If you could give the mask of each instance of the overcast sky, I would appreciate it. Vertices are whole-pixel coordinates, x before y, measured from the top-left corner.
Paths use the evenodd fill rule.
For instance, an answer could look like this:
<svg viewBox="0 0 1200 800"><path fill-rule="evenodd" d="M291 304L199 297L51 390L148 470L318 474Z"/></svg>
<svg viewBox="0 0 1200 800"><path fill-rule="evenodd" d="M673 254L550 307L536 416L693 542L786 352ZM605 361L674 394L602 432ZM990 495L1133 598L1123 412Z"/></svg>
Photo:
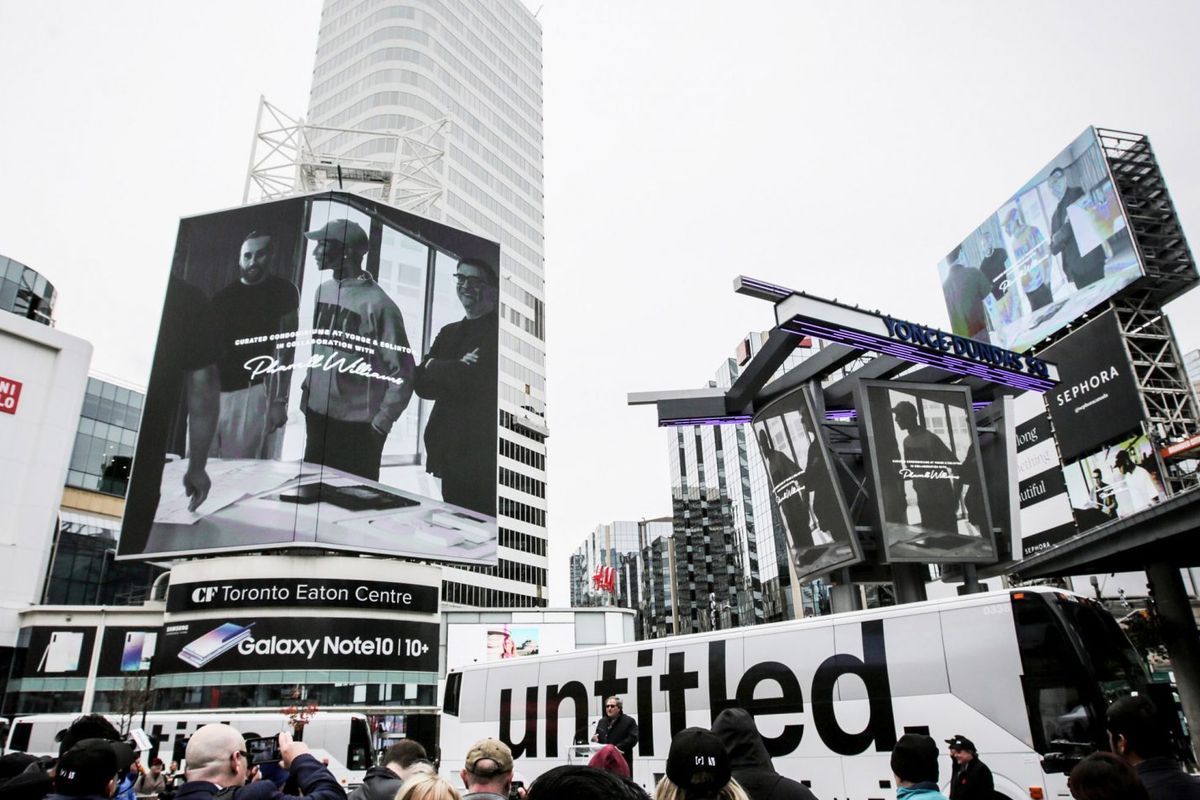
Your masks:
<svg viewBox="0 0 1200 800"><path fill-rule="evenodd" d="M670 513L666 441L650 408L626 408L628 391L701 387L747 331L772 325L770 305L731 294L733 276L744 274L937 325L947 321L935 266L948 250L1089 124L1150 135L1186 230L1200 243L1200 112L1190 98L1200 76L1200 3L1014 0L1003 4L924 0L896 2L680 2L548 0L538 14L544 30L546 221L550 459L551 601L566 602L566 557L597 523ZM58 327L95 343L94 369L144 386L178 218L240 203L259 94L300 116L306 109L319 15L319 0L40 2L0 9L0 252L42 271L59 289ZM1200 346L1200 293L1194 292L1168 308L1183 350Z"/></svg>

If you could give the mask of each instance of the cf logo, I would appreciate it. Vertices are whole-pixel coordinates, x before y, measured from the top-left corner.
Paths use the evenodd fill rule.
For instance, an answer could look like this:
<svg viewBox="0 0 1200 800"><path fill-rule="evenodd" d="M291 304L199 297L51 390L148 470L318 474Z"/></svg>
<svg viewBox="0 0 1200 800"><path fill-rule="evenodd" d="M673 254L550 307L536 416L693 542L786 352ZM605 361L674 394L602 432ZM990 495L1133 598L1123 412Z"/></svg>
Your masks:
<svg viewBox="0 0 1200 800"><path fill-rule="evenodd" d="M211 602L219 588L215 586L201 586L193 590L191 594L192 601L199 604Z"/></svg>

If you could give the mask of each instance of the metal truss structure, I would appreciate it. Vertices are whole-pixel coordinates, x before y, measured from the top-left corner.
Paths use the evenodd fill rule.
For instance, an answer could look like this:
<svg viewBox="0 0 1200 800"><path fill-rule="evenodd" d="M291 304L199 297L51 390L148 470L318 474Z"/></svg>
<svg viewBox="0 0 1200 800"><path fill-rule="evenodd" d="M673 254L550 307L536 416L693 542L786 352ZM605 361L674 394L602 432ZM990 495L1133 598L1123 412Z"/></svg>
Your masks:
<svg viewBox="0 0 1200 800"><path fill-rule="evenodd" d="M1148 138L1139 134L1097 129L1146 276L1109 302L1116 314L1142 400L1145 425L1156 447L1181 441L1200 431L1197 402L1170 324L1161 307L1198 283L1196 266ZM1183 471L1177 463L1166 463L1163 472L1172 494L1200 484L1200 473Z"/></svg>
<svg viewBox="0 0 1200 800"><path fill-rule="evenodd" d="M338 189L375 197L395 207L431 218L442 218L441 201L445 194L444 164L445 140L451 127L446 117L406 131L379 131L309 125L289 115L260 96L255 132L244 188L243 202L259 202L299 194ZM363 153L359 156L338 155L334 153Z"/></svg>

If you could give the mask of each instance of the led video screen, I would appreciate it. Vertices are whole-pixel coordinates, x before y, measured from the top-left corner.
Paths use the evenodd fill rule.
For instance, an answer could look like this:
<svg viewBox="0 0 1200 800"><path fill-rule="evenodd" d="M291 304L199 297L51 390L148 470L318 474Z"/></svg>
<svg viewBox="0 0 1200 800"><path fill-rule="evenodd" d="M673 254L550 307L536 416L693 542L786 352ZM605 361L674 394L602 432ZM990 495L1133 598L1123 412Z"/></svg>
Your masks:
<svg viewBox="0 0 1200 800"><path fill-rule="evenodd" d="M751 425L766 469L775 506L786 530L797 578L801 580L862 561L861 547L849 518L832 459L806 391L802 387L769 404L755 415Z"/></svg>
<svg viewBox="0 0 1200 800"><path fill-rule="evenodd" d="M1025 351L1137 280L1143 273L1113 180L1094 129L1090 127L1016 192L939 263L939 273L953 333L1019 352Z"/></svg>
<svg viewBox="0 0 1200 800"><path fill-rule="evenodd" d="M1067 465L1064 469L1067 490L1078 529L1085 531L1110 521L1126 517L1145 510L1166 499L1162 478L1152 444L1146 435L1138 435Z"/></svg>
<svg viewBox="0 0 1200 800"><path fill-rule="evenodd" d="M887 559L894 562L949 563L992 563L997 555L969 388L963 387L881 381L862 381L858 401L859 417L869 449L872 475Z"/></svg>
<svg viewBox="0 0 1200 800"><path fill-rule="evenodd" d="M123 558L305 546L476 563L495 563L496 515L499 245L358 196L331 191L181 220L141 424L119 546Z"/></svg>

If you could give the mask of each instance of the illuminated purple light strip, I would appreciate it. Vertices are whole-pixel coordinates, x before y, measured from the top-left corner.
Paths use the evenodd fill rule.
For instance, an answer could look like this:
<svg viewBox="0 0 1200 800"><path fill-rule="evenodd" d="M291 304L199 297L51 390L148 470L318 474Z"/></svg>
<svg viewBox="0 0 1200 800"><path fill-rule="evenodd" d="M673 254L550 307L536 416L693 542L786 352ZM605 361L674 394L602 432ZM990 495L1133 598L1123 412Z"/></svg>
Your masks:
<svg viewBox="0 0 1200 800"><path fill-rule="evenodd" d="M854 421L857 417L857 409L836 409L827 411L825 415L826 419L830 421ZM991 401L979 401L971 403L973 410L977 412L986 408L991 405Z"/></svg>
<svg viewBox="0 0 1200 800"><path fill-rule="evenodd" d="M794 292L793 290L756 279L751 278L744 276L739 276L743 285L782 298L790 297Z"/></svg>
<svg viewBox="0 0 1200 800"><path fill-rule="evenodd" d="M898 357L904 360L934 366L957 374L972 375L996 383L1028 391L1043 393L1053 387L1054 383L1046 379L1009 372L947 354L935 353L910 345L848 328L832 327L797 318L794 318L780 328L790 333L802 336L807 335L855 346Z"/></svg>
<svg viewBox="0 0 1200 800"><path fill-rule="evenodd" d="M716 425L739 424L745 424L752 421L752 417L748 415L730 415L732 416L718 417L682 418L675 419L659 420L658 427L681 426Z"/></svg>

